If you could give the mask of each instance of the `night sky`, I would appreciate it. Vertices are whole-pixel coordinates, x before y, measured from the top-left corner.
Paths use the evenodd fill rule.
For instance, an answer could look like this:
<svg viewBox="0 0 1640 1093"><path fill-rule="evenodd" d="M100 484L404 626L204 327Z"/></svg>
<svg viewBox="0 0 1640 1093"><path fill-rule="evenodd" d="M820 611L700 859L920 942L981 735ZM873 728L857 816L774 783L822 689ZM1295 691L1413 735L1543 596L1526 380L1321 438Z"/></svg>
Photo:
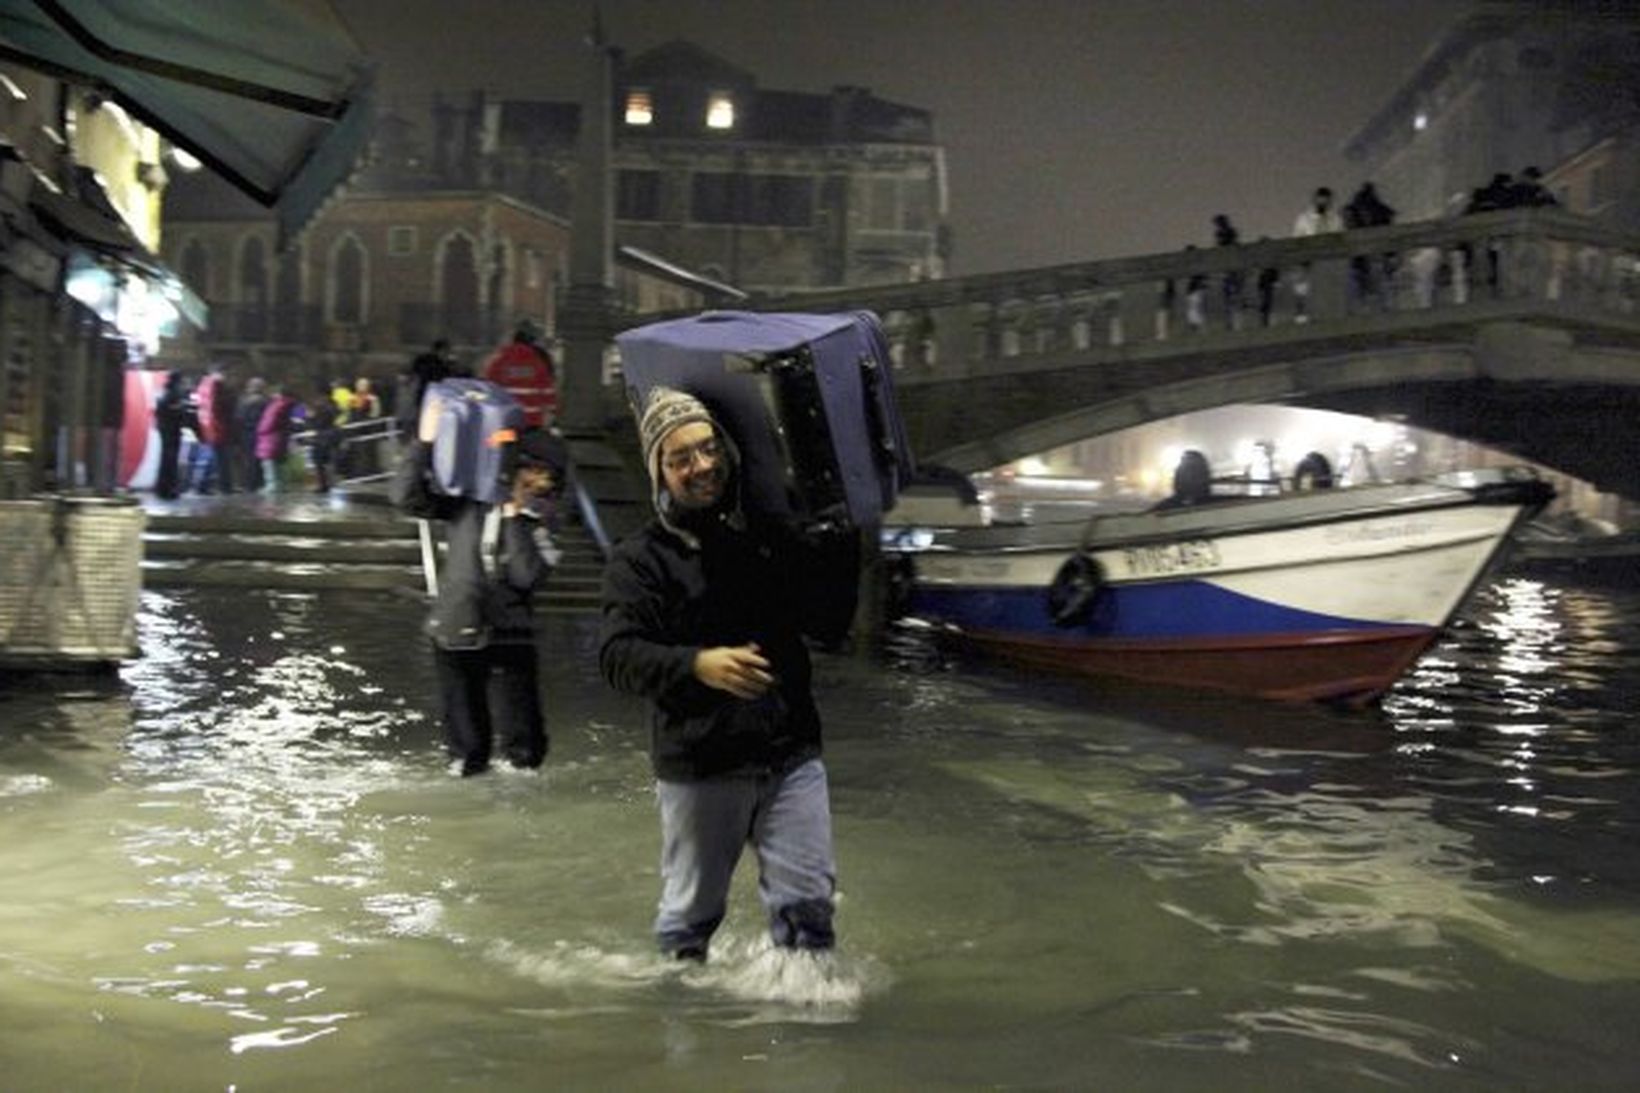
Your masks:
<svg viewBox="0 0 1640 1093"><path fill-rule="evenodd" d="M674 38L687 38L751 72L764 87L823 92L835 84L865 85L881 97L934 111L937 136L947 149L955 274L1163 251L1211 241L1211 214L1228 212L1246 240L1286 234L1313 186L1326 183L1346 196L1363 178L1341 155L1342 144L1406 77L1441 32L1474 6L1469 0L601 0L606 37L632 55ZM480 85L507 96L571 99L577 96L592 0L336 0L334 5L378 64L383 95L410 106L438 88L460 93Z"/></svg>

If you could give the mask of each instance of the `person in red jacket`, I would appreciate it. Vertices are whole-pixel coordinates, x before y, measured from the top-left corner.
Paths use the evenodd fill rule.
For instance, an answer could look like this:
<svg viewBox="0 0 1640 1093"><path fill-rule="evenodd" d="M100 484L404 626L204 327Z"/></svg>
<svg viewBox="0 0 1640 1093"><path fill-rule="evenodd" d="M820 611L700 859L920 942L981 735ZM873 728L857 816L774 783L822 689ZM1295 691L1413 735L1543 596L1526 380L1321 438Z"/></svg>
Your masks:
<svg viewBox="0 0 1640 1093"><path fill-rule="evenodd" d="M539 343L539 329L527 318L518 324L512 341L500 349L485 366L482 377L507 389L523 407L527 426L533 428L549 428L556 417L557 395L553 363L550 356Z"/></svg>

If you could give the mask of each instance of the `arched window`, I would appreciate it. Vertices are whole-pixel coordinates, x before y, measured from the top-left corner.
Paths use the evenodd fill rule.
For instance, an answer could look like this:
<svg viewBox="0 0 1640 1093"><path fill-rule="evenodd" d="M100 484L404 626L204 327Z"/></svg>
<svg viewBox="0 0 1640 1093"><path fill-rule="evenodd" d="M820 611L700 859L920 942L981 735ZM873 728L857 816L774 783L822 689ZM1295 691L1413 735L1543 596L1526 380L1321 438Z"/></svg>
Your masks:
<svg viewBox="0 0 1640 1093"><path fill-rule="evenodd" d="M196 237L188 240L183 246L180 263L183 280L192 291L202 298L207 299L211 297L209 278L209 257L205 245Z"/></svg>
<svg viewBox="0 0 1640 1093"><path fill-rule="evenodd" d="M240 249L236 272L236 295L237 331L240 341L260 341L267 338L269 293L264 243L260 237L252 235L244 239Z"/></svg>
<svg viewBox="0 0 1640 1093"><path fill-rule="evenodd" d="M277 271L275 316L276 336L281 341L300 342L312 337L312 323L305 321L306 311L303 305L303 280L304 252L299 242L287 248L279 256Z"/></svg>
<svg viewBox="0 0 1640 1093"><path fill-rule="evenodd" d="M354 236L346 235L337 241L331 252L328 301L330 321L342 324L359 324L364 321L366 308L365 263L366 257L363 248Z"/></svg>
<svg viewBox="0 0 1640 1093"><path fill-rule="evenodd" d="M439 302L444 321L444 335L454 342L472 344L479 341L479 280L475 247L472 239L465 234L457 233L445 239L439 251Z"/></svg>

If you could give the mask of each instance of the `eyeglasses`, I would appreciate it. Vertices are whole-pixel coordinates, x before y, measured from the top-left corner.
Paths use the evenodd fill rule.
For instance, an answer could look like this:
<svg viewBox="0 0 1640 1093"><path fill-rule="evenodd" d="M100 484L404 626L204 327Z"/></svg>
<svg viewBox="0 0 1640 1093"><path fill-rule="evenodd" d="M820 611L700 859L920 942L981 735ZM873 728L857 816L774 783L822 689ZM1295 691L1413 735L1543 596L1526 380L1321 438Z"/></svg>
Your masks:
<svg viewBox="0 0 1640 1093"><path fill-rule="evenodd" d="M708 464L716 462L723 455L723 449L719 439L712 437L687 447L675 450L663 456L662 465L668 472L681 473L691 468L698 457Z"/></svg>

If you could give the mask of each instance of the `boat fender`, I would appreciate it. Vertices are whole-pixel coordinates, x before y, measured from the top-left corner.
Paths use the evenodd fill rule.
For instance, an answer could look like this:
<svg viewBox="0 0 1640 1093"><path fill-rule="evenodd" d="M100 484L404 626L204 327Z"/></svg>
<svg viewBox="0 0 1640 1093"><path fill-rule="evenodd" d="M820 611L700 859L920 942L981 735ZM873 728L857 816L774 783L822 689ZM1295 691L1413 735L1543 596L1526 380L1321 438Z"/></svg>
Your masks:
<svg viewBox="0 0 1640 1093"><path fill-rule="evenodd" d="M1331 464L1321 452L1311 451L1296 466L1293 473L1293 485L1296 490L1303 491L1318 489L1328 489L1334 487L1334 477Z"/></svg>
<svg viewBox="0 0 1640 1093"><path fill-rule="evenodd" d="M1080 625L1088 620L1097 597L1105 583L1105 574L1099 562L1089 554L1078 552L1067 559L1054 576L1047 593L1047 603L1050 615L1055 625L1064 628Z"/></svg>

